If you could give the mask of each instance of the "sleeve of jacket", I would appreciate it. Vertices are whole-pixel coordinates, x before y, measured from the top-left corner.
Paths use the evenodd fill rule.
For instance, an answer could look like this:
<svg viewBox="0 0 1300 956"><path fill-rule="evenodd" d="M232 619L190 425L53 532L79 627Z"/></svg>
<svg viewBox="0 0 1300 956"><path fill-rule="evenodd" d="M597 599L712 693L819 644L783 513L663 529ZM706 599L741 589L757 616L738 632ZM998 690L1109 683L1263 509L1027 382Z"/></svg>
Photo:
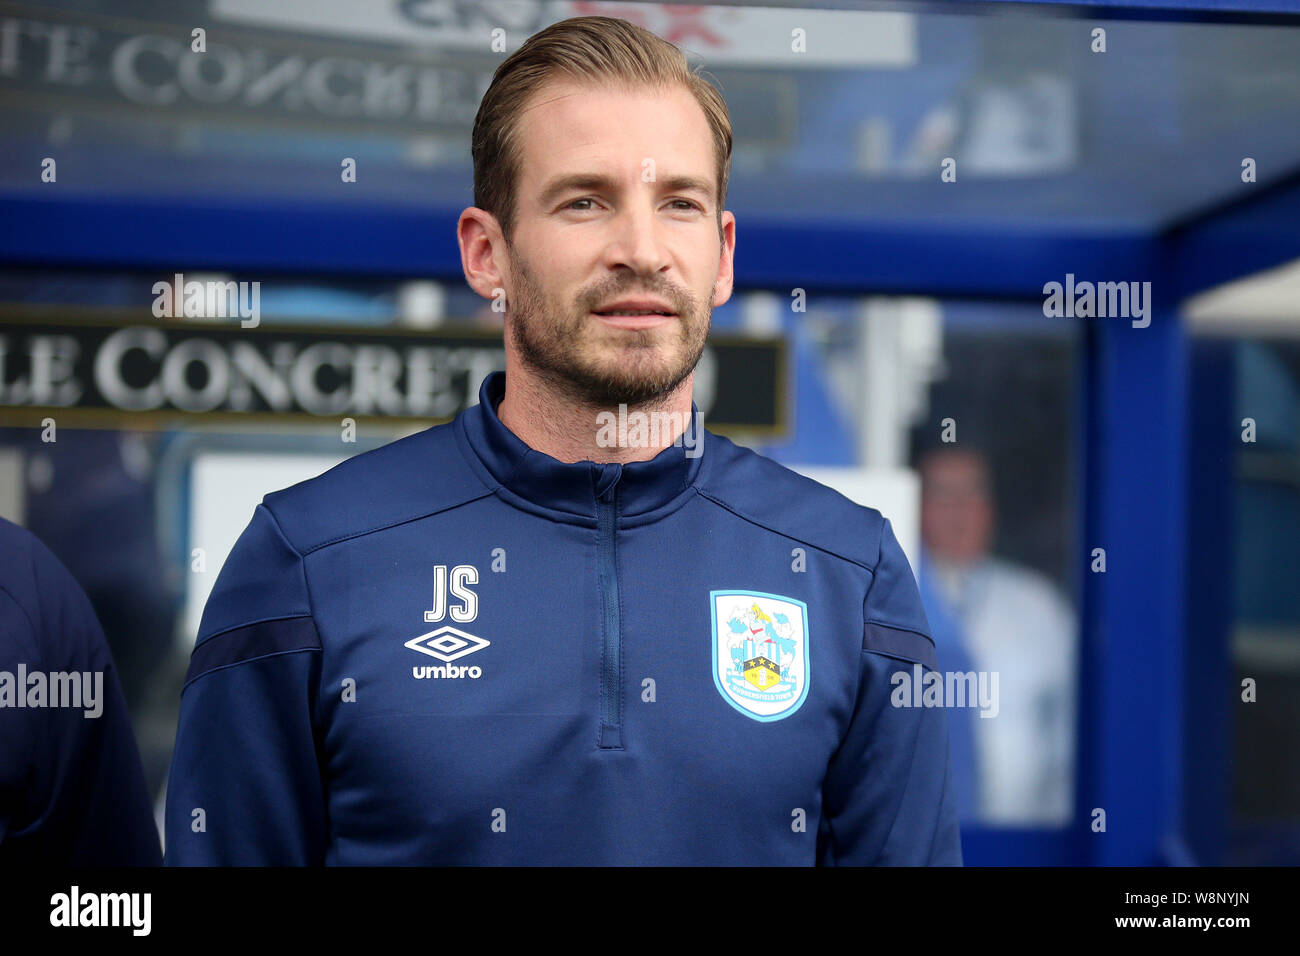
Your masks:
<svg viewBox="0 0 1300 956"><path fill-rule="evenodd" d="M895 706L912 699L910 691L919 664L922 673L939 669L913 572L886 519L882 528L880 553L865 602L860 684L849 728L828 769L823 791L823 813L818 843L818 862L822 865L962 865L955 796L950 776L946 715L942 707Z"/></svg>
<svg viewBox="0 0 1300 956"><path fill-rule="evenodd" d="M270 510L260 504L224 565L205 608L182 695L177 737L169 777L165 819L165 864L170 865L310 865L324 863L327 827L315 719L321 647L313 616L303 560L284 535Z"/></svg>

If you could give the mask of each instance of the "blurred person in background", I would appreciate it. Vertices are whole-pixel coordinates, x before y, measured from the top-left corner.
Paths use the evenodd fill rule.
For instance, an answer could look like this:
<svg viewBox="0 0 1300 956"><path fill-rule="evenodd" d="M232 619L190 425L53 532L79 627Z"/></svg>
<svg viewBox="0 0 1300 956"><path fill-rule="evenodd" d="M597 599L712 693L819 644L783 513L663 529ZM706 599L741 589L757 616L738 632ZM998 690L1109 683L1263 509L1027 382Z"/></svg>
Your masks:
<svg viewBox="0 0 1300 956"><path fill-rule="evenodd" d="M975 670L998 674L997 713L985 717L975 709L950 708L954 774L958 777L959 815L985 823L1004 825L1062 824L1071 813L1076 623L1070 606L1046 575L992 555L997 519L989 463L982 451L941 445L922 454L919 464L922 487L922 552L918 575L922 597L941 660L953 671Z"/></svg>

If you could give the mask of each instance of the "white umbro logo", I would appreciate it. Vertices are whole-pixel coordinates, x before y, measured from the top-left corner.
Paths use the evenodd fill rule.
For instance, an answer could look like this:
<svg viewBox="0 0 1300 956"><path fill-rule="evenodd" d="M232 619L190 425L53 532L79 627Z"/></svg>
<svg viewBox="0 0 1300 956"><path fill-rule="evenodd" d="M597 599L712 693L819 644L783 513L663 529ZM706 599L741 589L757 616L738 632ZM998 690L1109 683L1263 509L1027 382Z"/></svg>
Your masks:
<svg viewBox="0 0 1300 956"><path fill-rule="evenodd" d="M443 626L404 643L406 647L435 658L446 663L452 662L489 646L490 642L484 639L450 626Z"/></svg>

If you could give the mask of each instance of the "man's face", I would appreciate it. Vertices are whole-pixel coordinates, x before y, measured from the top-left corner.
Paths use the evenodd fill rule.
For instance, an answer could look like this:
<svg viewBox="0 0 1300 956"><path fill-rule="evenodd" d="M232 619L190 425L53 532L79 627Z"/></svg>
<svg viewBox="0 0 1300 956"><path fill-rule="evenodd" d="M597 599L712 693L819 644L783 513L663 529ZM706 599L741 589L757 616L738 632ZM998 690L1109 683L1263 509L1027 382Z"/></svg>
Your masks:
<svg viewBox="0 0 1300 956"><path fill-rule="evenodd" d="M730 296L734 217L724 213L724 236L718 231L715 163L709 126L701 108L687 90L619 92L557 81L528 101L520 126L522 164L516 192L516 227L503 268L507 291L506 343L528 368L577 401L606 406L647 402L671 392L693 371L705 346L712 309ZM641 308L646 302L672 315L602 316L627 301Z"/></svg>
<svg viewBox="0 0 1300 956"><path fill-rule="evenodd" d="M988 485L988 475L982 458L973 454L955 451L942 451L930 454L922 464L922 537L927 548L935 558L959 564L969 563L985 554L992 544L994 516Z"/></svg>

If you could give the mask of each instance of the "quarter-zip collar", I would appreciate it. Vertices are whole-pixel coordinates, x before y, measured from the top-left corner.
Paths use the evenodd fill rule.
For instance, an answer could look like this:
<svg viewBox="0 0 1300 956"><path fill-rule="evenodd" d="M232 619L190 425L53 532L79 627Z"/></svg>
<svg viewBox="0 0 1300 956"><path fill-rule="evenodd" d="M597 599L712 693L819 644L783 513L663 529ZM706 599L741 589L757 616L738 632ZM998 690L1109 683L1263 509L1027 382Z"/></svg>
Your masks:
<svg viewBox="0 0 1300 956"><path fill-rule="evenodd" d="M479 403L459 415L459 435L476 462L487 472L491 481L519 498L549 512L556 512L578 519L579 523L596 525L598 499L617 483L619 514L626 518L647 514L671 505L691 493L701 476L704 453L708 444L702 431L690 456L683 442L668 446L652 459L623 464L590 462L564 463L527 445L500 421L496 410L505 393L505 372L499 371L487 375L480 388ZM696 427L698 409L692 401L690 427Z"/></svg>

